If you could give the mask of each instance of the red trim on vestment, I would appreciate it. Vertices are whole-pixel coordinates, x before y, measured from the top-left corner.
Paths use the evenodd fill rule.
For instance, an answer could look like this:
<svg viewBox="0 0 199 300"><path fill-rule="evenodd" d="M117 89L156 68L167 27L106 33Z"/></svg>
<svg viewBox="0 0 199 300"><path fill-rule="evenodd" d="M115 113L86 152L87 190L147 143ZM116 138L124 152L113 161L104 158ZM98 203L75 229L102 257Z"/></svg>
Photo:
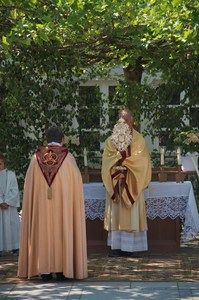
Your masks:
<svg viewBox="0 0 199 300"><path fill-rule="evenodd" d="M111 198L113 201L118 196L120 196L119 192L120 190L119 185L121 185L121 188L125 188L126 191L129 199L132 204L133 205L135 201L134 200L130 193L127 183L126 184L127 172L129 170L125 169L127 170L117 170L111 175L112 181L117 175L122 174L125 176L123 178L119 179L115 186L113 188L114 193L113 194ZM122 157L122 158L118 160L118 162L114 165L117 166L122 166L123 161L128 157L131 155L131 148L129 145L127 151L121 151L120 153Z"/></svg>
<svg viewBox="0 0 199 300"><path fill-rule="evenodd" d="M49 186L50 187L61 165L68 153L68 149L62 146L57 146L54 145L50 146L41 146L36 152L36 157L41 170Z"/></svg>

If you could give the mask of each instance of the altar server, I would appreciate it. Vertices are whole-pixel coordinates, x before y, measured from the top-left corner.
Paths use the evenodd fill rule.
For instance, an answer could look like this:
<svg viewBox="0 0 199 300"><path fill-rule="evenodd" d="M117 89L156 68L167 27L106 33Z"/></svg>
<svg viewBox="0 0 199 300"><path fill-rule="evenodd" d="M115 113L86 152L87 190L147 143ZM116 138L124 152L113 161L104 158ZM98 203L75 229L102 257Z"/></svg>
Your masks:
<svg viewBox="0 0 199 300"><path fill-rule="evenodd" d="M13 171L6 169L6 159L4 155L0 154L0 252L2 255L3 251L11 251L15 254L18 254L19 242L20 223L19 218L18 210L17 210L20 205L20 201L18 185L15 173Z"/></svg>

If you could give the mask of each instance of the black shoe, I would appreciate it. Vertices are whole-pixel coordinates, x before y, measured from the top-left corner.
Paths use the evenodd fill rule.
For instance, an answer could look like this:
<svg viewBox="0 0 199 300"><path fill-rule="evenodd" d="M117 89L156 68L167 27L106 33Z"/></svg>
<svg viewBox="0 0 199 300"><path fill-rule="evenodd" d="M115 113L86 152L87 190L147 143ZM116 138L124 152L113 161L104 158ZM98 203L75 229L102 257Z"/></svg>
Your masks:
<svg viewBox="0 0 199 300"><path fill-rule="evenodd" d="M108 257L121 257L122 255L122 251L118 249L116 250L111 250L111 251L108 255Z"/></svg>
<svg viewBox="0 0 199 300"><path fill-rule="evenodd" d="M15 256L19 256L19 249L13 249L12 252L13 255Z"/></svg>
<svg viewBox="0 0 199 300"><path fill-rule="evenodd" d="M121 256L126 257L136 257L134 258L138 257L138 253L136 252L135 252L121 251Z"/></svg>
<svg viewBox="0 0 199 300"><path fill-rule="evenodd" d="M63 274L62 272L58 272L54 274L56 274L56 279L59 281L63 281L67 279Z"/></svg>
<svg viewBox="0 0 199 300"><path fill-rule="evenodd" d="M50 274L41 274L41 276L42 280L46 282L52 280L53 278L52 273L48 273Z"/></svg>

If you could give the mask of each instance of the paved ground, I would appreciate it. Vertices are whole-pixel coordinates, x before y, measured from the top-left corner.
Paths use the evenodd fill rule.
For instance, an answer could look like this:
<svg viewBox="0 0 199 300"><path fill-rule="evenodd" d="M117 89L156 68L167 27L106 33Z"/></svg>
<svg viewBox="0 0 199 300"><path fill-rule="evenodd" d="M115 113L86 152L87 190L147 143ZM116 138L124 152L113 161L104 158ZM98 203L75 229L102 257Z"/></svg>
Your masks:
<svg viewBox="0 0 199 300"><path fill-rule="evenodd" d="M78 300L118 300L122 299L125 300L129 299L140 300L181 300L194 300L199 299L199 283L169 282L137 282L124 281L120 282L84 282L80 283L76 282L59 283L55 282L42 284L38 283L0 284L0 299L22 299L27 300L38 299L55 300L59 299Z"/></svg>
<svg viewBox="0 0 199 300"><path fill-rule="evenodd" d="M130 281L184 281L199 282L199 236L197 239L182 246L179 252L173 253L173 252L141 254L137 257L121 258L111 258L104 254L93 254L88 256L88 264L89 276L86 281ZM21 281L16 277L17 271L17 258L12 256L6 255L8 256L0 257L0 283L17 283ZM34 278L33 280L38 280L38 278Z"/></svg>
<svg viewBox="0 0 199 300"><path fill-rule="evenodd" d="M89 278L81 282L74 281L60 282L53 281L49 283L43 283L38 276L29 281L21 281L16 277L17 267L17 258L10 255L6 255L0 258L0 299L40 299L46 300L67 299L96 300L111 299L118 300L125 299L146 300L150 299L157 300L174 300L172 299L194 300L199 299L199 236L195 241L182 245L180 251L175 253L154 253L142 254L137 257L121 258L111 258L103 254L95 254L89 255L88 264Z"/></svg>

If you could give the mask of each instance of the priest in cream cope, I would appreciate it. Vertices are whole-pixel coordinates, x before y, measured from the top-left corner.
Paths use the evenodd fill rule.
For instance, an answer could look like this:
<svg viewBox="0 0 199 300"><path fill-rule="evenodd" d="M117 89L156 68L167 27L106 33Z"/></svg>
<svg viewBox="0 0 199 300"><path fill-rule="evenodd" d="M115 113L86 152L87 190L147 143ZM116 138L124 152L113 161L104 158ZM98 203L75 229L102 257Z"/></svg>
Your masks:
<svg viewBox="0 0 199 300"><path fill-rule="evenodd" d="M147 225L145 205L144 194L144 190L148 185L151 179L151 161L146 143L142 135L133 128L133 118L131 114L128 110L122 110L119 115L119 119L114 127L112 135L106 140L102 160L102 179L107 192L104 226L108 233L108 245L111 247L113 255L122 255L125 253L130 253L148 250L147 239Z"/></svg>
<svg viewBox="0 0 199 300"><path fill-rule="evenodd" d="M18 276L24 278L29 278L40 275L44 281L50 280L55 276L57 280L71 278L82 279L87 277L87 257L86 236L85 217L83 187L81 175L74 158L67 148L63 146L63 133L58 127L52 127L47 130L46 136L48 145L39 147L32 158L25 178L22 214L22 225L19 257Z"/></svg>

